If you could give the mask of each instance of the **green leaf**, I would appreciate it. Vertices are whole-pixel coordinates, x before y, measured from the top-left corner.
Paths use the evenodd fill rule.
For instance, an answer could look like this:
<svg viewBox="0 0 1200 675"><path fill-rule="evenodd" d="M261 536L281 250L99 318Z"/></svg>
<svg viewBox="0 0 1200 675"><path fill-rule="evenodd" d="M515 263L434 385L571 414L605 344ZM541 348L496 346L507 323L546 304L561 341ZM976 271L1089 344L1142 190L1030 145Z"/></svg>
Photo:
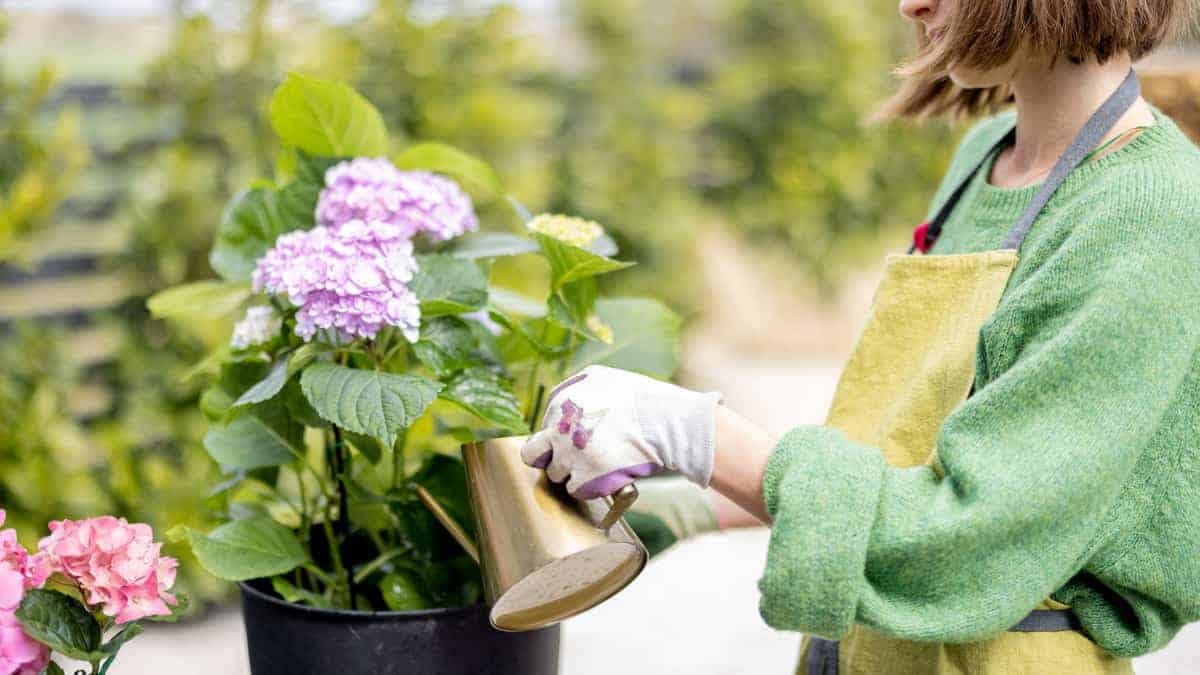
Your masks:
<svg viewBox="0 0 1200 675"><path fill-rule="evenodd" d="M396 571L388 574L381 580L379 587L385 603L390 611L409 611L427 609L434 606L421 586L424 586L415 575L406 571Z"/></svg>
<svg viewBox="0 0 1200 675"><path fill-rule="evenodd" d="M333 604L323 596L314 592L298 587L281 577L276 576L271 579L273 588L277 594L287 602L298 604L306 604L313 607L328 609L333 609Z"/></svg>
<svg viewBox="0 0 1200 675"><path fill-rule="evenodd" d="M305 426L313 428L329 428L329 423L317 413L304 395L299 379L290 379L284 387L279 396L288 414L297 422Z"/></svg>
<svg viewBox="0 0 1200 675"><path fill-rule="evenodd" d="M306 368L301 375L301 386L305 396L316 411L325 419L349 431L370 435L381 440L386 447L392 447L401 431L416 421L436 396L443 385L419 376L359 370L321 361Z"/></svg>
<svg viewBox="0 0 1200 675"><path fill-rule="evenodd" d="M430 255L418 257L419 269L409 285L420 301L422 316L428 318L445 315L467 313L480 309L487 300L487 275L481 267L471 260L445 255Z"/></svg>
<svg viewBox="0 0 1200 675"><path fill-rule="evenodd" d="M379 440L369 435L360 434L343 429L344 438L356 449L373 464L377 464L383 456L383 448Z"/></svg>
<svg viewBox="0 0 1200 675"><path fill-rule="evenodd" d="M419 341L412 345L413 352L422 363L440 376L459 370L469 365L476 342L475 337L469 325L463 320L457 317L448 316L436 318L422 325Z"/></svg>
<svg viewBox="0 0 1200 675"><path fill-rule="evenodd" d="M241 581L287 573L310 559L294 532L267 517L259 516L227 523L206 534L185 526L178 526L169 533L172 540L187 539L200 563L207 571L220 578L231 581Z"/></svg>
<svg viewBox="0 0 1200 675"><path fill-rule="evenodd" d="M630 267L633 263L614 260L597 254L585 249L568 244L547 235L536 233L535 237L551 269L552 281L552 290L557 290L563 286L576 280L603 274Z"/></svg>
<svg viewBox="0 0 1200 675"><path fill-rule="evenodd" d="M209 257L210 265L226 281L243 283L249 281L257 260L273 246L278 236L294 229L284 222L279 213L276 195L273 191L258 188L244 191L235 196L223 213L214 245Z"/></svg>
<svg viewBox="0 0 1200 675"><path fill-rule="evenodd" d="M522 322L508 316L497 309L493 308L489 310L489 317L494 321L508 330L539 355L548 359L555 359L566 354L567 348L559 344L553 344L541 338L543 331L549 324L548 319L540 318Z"/></svg>
<svg viewBox="0 0 1200 675"><path fill-rule="evenodd" d="M562 326L573 331L587 339L597 339L587 325L587 321L594 311L597 297L597 286L594 278L589 277L568 283L551 295L548 301L548 318Z"/></svg>
<svg viewBox="0 0 1200 675"><path fill-rule="evenodd" d="M147 300L147 307L154 318L191 319L214 319L223 317L236 311L251 296L251 290L248 284L210 280L185 284L166 289L155 294Z"/></svg>
<svg viewBox="0 0 1200 675"><path fill-rule="evenodd" d="M311 155L328 157L381 156L387 152L387 132L382 117L370 102L345 84L291 73L273 95L269 105L269 115L272 126L282 141Z"/></svg>
<svg viewBox="0 0 1200 675"><path fill-rule="evenodd" d="M306 367L311 363L322 353L330 349L327 345L315 341L304 344L291 353L287 362L287 372L289 377L299 371Z"/></svg>
<svg viewBox="0 0 1200 675"><path fill-rule="evenodd" d="M49 661L39 675L66 675L65 673L59 665L53 661Z"/></svg>
<svg viewBox="0 0 1200 675"><path fill-rule="evenodd" d="M292 372L287 359L279 359L264 378L245 391L233 404L235 408L268 400L275 396L284 386Z"/></svg>
<svg viewBox="0 0 1200 675"><path fill-rule="evenodd" d="M14 614L27 635L67 657L87 661L100 660L93 658L100 645L102 636L100 627L96 620L81 602L57 591L30 588Z"/></svg>
<svg viewBox="0 0 1200 675"><path fill-rule="evenodd" d="M302 152L297 152L297 172L293 181L278 191L277 195L278 211L281 221L288 230L310 229L315 226L315 211L320 192L324 187L324 172L339 160L335 158L310 156Z"/></svg>
<svg viewBox="0 0 1200 675"><path fill-rule="evenodd" d="M238 416L227 424L213 426L204 438L203 444L208 453L226 470L248 469L285 464L295 457L302 429L290 429L284 426L284 433L254 414L248 412Z"/></svg>
<svg viewBox="0 0 1200 675"><path fill-rule="evenodd" d="M440 395L443 399L457 404L486 421L502 429L515 433L528 433L528 428L522 416L520 406L510 386L490 370L483 368L475 368L460 373L450 380Z"/></svg>
<svg viewBox="0 0 1200 675"><path fill-rule="evenodd" d="M469 192L482 198L489 198L500 192L501 186L499 178L493 169L484 161L457 148L443 143L428 142L410 146L394 158L394 164L400 169L420 169L439 173L462 181Z"/></svg>
<svg viewBox="0 0 1200 675"><path fill-rule="evenodd" d="M673 376L679 365L678 344L682 320L659 301L635 298L599 299L596 304L596 315L613 330L614 338L612 343L593 341L585 343L577 348L573 356L571 370L575 371L593 364L601 364L642 373L662 379L668 379Z"/></svg>
<svg viewBox="0 0 1200 675"><path fill-rule="evenodd" d="M456 257L471 259L503 257L519 255L537 252L539 248L538 244L530 238L507 233L494 233L489 232L467 235L456 239L447 247L446 252Z"/></svg>

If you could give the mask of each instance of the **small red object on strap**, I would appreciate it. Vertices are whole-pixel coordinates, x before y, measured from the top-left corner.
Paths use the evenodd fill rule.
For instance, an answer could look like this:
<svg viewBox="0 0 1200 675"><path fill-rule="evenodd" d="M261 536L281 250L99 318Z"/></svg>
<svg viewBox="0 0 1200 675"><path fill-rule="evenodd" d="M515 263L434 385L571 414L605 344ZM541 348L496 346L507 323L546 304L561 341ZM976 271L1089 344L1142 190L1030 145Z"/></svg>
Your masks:
<svg viewBox="0 0 1200 675"><path fill-rule="evenodd" d="M913 229L913 248L922 253L926 253L933 245L936 239L928 237L928 232L930 225L930 221L925 221Z"/></svg>

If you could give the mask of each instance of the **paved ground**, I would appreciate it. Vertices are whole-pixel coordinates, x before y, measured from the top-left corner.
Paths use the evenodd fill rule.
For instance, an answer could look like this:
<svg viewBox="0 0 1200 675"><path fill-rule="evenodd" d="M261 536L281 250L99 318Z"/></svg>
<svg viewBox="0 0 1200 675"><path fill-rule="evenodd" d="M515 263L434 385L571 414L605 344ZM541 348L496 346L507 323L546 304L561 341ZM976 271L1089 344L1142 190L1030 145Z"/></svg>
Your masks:
<svg viewBox="0 0 1200 675"><path fill-rule="evenodd" d="M652 563L638 580L613 600L565 624L562 675L747 675L791 673L798 641L795 635L773 632L758 620L755 583L764 559L767 540L765 529L707 536L684 544ZM819 421L831 395L837 371L818 365L745 362L714 351L693 350L687 371L692 382L721 389L730 403L778 432L800 423ZM229 610L196 624L155 627L128 647L115 671L121 675L243 675L248 673L240 616ZM1200 630L1186 631L1169 649L1137 662L1137 672L1143 675L1200 674Z"/></svg>

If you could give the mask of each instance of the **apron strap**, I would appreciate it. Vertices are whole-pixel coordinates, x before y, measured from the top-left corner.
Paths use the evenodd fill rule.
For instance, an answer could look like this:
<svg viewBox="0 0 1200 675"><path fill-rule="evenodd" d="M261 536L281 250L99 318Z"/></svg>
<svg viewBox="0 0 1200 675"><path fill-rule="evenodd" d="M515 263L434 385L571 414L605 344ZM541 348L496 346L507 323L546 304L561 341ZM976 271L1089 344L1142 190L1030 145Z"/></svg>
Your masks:
<svg viewBox="0 0 1200 675"><path fill-rule="evenodd" d="M1131 69L1119 87L1088 120L1067 149L1060 157L1040 189L1005 239L1002 249L1018 249L1029 229L1039 214L1068 176L1115 125L1118 120L1125 114L1140 95L1140 86L1135 72Z"/></svg>
<svg viewBox="0 0 1200 675"><path fill-rule="evenodd" d="M1035 196L1007 235L1001 248L1017 250L1035 220L1069 174L1083 162L1092 150L1128 110L1140 95L1140 86L1135 72L1131 69L1121 84L1088 120L1059 159ZM996 151L1016 141L1016 130L1015 125L985 153L976 166L967 174L939 209L929 224L926 236L929 242L935 241L953 210L975 177ZM910 248L909 253L916 251L916 246Z"/></svg>
<svg viewBox="0 0 1200 675"><path fill-rule="evenodd" d="M1015 625L1008 629L1009 632L1052 632L1077 631L1081 629L1081 624L1070 610L1034 610Z"/></svg>

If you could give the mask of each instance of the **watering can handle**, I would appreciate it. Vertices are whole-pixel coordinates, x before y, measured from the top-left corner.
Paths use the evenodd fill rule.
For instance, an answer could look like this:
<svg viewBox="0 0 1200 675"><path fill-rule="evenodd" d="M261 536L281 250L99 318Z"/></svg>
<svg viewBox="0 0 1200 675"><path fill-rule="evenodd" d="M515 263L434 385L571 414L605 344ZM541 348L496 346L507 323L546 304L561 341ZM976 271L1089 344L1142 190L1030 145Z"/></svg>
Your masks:
<svg viewBox="0 0 1200 675"><path fill-rule="evenodd" d="M599 529L603 530L607 530L613 526L632 506L638 498L639 494L637 489L632 483L624 487L612 495L611 499L612 503L607 514L598 525Z"/></svg>

